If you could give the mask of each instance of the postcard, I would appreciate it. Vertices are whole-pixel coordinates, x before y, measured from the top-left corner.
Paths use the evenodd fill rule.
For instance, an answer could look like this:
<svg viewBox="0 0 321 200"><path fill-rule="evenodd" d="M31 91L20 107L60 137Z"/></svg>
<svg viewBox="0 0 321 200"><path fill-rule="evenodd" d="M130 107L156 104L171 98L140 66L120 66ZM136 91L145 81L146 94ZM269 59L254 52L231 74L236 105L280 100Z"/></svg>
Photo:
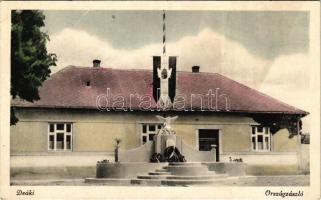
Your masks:
<svg viewBox="0 0 321 200"><path fill-rule="evenodd" d="M1 199L238 199L320 199L320 2L250 2L232 2L136 1L122 2L118 1L1 2L1 125Z"/></svg>

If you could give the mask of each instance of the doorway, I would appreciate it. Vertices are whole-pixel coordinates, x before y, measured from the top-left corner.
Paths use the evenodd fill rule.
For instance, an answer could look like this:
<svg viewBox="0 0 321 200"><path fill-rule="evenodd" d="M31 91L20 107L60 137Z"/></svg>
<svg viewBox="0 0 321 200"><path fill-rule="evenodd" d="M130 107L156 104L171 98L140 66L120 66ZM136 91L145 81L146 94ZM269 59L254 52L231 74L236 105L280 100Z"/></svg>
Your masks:
<svg viewBox="0 0 321 200"><path fill-rule="evenodd" d="M219 130L217 129L200 129L199 128L198 133L199 151L210 151L216 144L216 161L219 162L219 141Z"/></svg>

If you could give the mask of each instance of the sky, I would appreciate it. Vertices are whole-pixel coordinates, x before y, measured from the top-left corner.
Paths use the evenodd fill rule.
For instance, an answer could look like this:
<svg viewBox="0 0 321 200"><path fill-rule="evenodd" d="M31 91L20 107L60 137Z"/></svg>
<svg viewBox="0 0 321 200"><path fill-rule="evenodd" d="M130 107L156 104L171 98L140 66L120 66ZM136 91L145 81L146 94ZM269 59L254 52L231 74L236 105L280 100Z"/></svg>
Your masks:
<svg viewBox="0 0 321 200"><path fill-rule="evenodd" d="M289 104L308 111L312 108L309 102L310 95L309 86L309 13L304 11L166 11L166 22L167 55L178 56L177 67L178 71L191 71L192 65L200 65L200 72L208 72L219 73ZM51 36L47 46L48 51L57 54L58 59L57 66L52 68L53 73L69 65L84 66L92 66L92 59L100 59L103 67L127 69L152 69L152 56L162 54L162 11L44 11L46 17L44 30Z"/></svg>

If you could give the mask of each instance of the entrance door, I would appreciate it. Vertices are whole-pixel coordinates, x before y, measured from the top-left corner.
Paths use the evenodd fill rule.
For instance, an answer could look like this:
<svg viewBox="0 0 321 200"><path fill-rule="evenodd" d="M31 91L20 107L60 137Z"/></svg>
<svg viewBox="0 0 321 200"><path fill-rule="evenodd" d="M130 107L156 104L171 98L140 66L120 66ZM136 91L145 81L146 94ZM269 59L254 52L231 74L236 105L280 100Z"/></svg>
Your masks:
<svg viewBox="0 0 321 200"><path fill-rule="evenodd" d="M218 163L219 159L219 130L217 129L199 129L198 135L199 143L199 151L209 151L214 147L212 146L216 145L216 160Z"/></svg>

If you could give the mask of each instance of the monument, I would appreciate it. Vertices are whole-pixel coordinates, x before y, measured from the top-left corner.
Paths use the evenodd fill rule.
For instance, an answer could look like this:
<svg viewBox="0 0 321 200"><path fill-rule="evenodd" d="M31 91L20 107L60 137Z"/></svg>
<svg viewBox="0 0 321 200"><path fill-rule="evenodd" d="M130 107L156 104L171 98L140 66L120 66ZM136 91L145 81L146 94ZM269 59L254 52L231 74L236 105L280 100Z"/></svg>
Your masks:
<svg viewBox="0 0 321 200"><path fill-rule="evenodd" d="M227 172L216 173L215 170L222 168L213 162L205 164L199 159L203 156L208 162L211 154L216 155L211 152L203 152L189 149L188 147L183 145L182 140L176 133L172 125L178 116L169 117L164 117L157 115L157 117L162 124L161 128L153 138L153 141L146 143L140 147L132 150L124 151L120 158L120 162L110 163L112 162L104 161L98 162L96 166L96 178L86 178L85 183L95 183L111 185L146 185L150 186L171 185L187 185L210 184L214 181L225 179L227 176ZM147 155L151 155L149 161L141 162L142 157ZM190 161L186 161L185 157L182 153L183 149ZM136 160L129 162L129 159L134 157ZM209 168L215 169L211 171Z"/></svg>
<svg viewBox="0 0 321 200"><path fill-rule="evenodd" d="M152 156L150 161L153 162L186 162L185 158L180 152L176 145L177 141L176 133L175 132L171 125L178 117L179 116L171 117L162 117L158 115L156 117L163 123L162 127L157 134L153 137L154 147L154 152Z"/></svg>

